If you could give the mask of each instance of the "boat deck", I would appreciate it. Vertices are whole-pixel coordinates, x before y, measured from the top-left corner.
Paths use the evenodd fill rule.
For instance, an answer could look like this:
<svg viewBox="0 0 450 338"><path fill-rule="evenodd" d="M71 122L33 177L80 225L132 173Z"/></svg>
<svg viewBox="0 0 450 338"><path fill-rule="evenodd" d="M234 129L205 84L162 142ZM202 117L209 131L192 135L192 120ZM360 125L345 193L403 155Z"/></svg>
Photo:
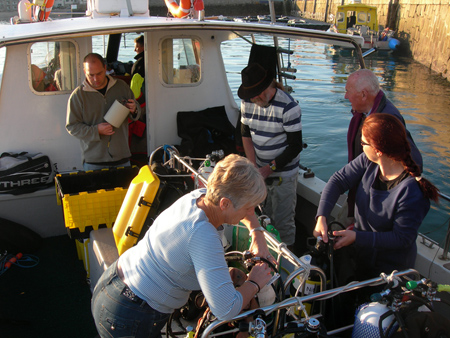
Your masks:
<svg viewBox="0 0 450 338"><path fill-rule="evenodd" d="M31 268L22 268L14 265L0 276L0 338L19 338L40 337L51 338L55 337L76 338L93 338L97 335L90 309L90 301L91 295L82 261L78 259L75 243L66 235L44 239L41 248L33 254L39 258L39 264Z"/></svg>
<svg viewBox="0 0 450 338"><path fill-rule="evenodd" d="M62 337L69 338L94 338L98 337L90 311L90 302L91 294L82 262L78 259L74 241L64 235L44 239L41 248L34 253L40 260L37 266L30 268L24 268L13 266L0 276L0 337L5 338L58 338ZM436 303L435 308L450 320L449 305L442 303ZM445 299L450 305L450 293L440 293L436 295Z"/></svg>

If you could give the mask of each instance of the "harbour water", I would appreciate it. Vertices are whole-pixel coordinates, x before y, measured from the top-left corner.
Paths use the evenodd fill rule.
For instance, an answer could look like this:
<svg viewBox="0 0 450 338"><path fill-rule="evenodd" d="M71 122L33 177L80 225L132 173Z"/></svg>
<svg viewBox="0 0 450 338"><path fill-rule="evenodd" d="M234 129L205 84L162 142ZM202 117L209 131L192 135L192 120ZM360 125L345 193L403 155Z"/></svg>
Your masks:
<svg viewBox="0 0 450 338"><path fill-rule="evenodd" d="M279 39L280 46L294 51L293 55L284 55L284 64L297 69L295 80L288 80L286 84L293 88L292 94L299 102L302 109L303 141L309 146L301 153L301 164L312 169L317 176L326 181L337 170L347 163L346 133L351 116L349 102L344 99L346 79L348 75L359 68L357 61L350 51L331 48L322 44L315 44ZM450 113L450 83L420 64L411 59L383 52L373 54L365 59L366 66L377 74L382 88L386 95L400 110L415 141L422 153L424 160L424 176L428 177L445 195L450 195ZM240 83L240 72L247 63L251 45L241 38L225 43L222 48L228 79L238 107L239 99L236 94ZM441 243L445 237L450 211L450 203L442 200L439 206L433 205L420 230L431 238ZM129 34L123 44L118 58L122 61L132 61L135 54L133 40L137 35ZM99 37L93 41L94 49L103 54L103 39ZM4 48L0 48L0 78L4 65ZM256 40L261 44L273 44L271 40Z"/></svg>
<svg viewBox="0 0 450 338"><path fill-rule="evenodd" d="M281 47L293 50L294 54L289 59L284 55L285 65L290 62L292 67L297 69L295 80L287 80L287 84L293 88L293 97L298 100L302 110L303 140L308 146L301 154L301 164L313 170L317 177L327 181L329 177L347 163L347 147L346 139L348 126L351 116L351 104L344 98L347 76L359 68L357 61L349 50L336 49L326 45L279 40ZM370 55L365 60L365 66L377 75L382 89L390 100L395 104L405 118L407 126L422 154L424 161L424 175L446 195L450 195L450 140L448 136L450 131L450 83L424 66L408 58L385 52ZM450 202L442 200L439 205L433 205L422 225L420 231L439 243L443 242L449 222ZM233 92L237 101L236 93L240 83L240 72L248 60L241 55L248 55L251 46L246 42L241 40L229 43L235 45L222 48L226 56L227 71ZM258 43L268 43L271 41L261 41Z"/></svg>

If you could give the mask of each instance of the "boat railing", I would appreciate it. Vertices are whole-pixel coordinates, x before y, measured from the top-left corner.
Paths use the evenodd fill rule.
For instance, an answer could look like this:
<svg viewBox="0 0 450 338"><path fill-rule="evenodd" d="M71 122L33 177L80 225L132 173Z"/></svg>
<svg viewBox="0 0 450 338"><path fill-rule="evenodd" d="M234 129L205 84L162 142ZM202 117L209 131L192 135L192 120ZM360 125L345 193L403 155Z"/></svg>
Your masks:
<svg viewBox="0 0 450 338"><path fill-rule="evenodd" d="M442 254L438 256L438 260L439 259L443 261L449 261L450 259L449 255L450 245L450 220L449 218L448 225L446 235L444 241L442 245L442 250L443 250ZM425 235L426 234L419 233L418 235L421 240L421 244L431 249L433 249L435 246L439 248L441 244ZM438 192L440 199L445 201L450 202L450 197L440 192Z"/></svg>
<svg viewBox="0 0 450 338"><path fill-rule="evenodd" d="M323 291L300 297L292 297L271 305L264 307L247 311L240 314L232 319L220 321L217 320L211 323L204 331L201 337L206 338L213 334L213 331L225 324L234 321L241 320L254 315L262 311L266 316L276 312L294 307L303 307L303 303L314 301L323 301L334 297L340 294L371 286L377 286L387 283L386 279L379 277L360 282L356 281L350 283L344 286L328 290ZM420 275L415 269L409 269L399 272L395 272L392 276L399 277L405 277L408 279L414 277L416 281L420 279ZM333 330L328 332L329 335L335 334L352 328L354 325L347 325L347 326ZM307 316L301 321L305 321L312 317Z"/></svg>
<svg viewBox="0 0 450 338"><path fill-rule="evenodd" d="M181 156L178 150L173 146L164 145L157 148L150 154L149 160L150 168L154 160L157 152L164 151L163 160L163 165L171 168L183 170L187 174L179 174L167 175L163 174L155 173L158 177L168 178L169 177L191 177L193 176L196 180L200 181L205 185L207 184L207 180L194 168L193 161L205 161L206 158L197 158L186 156Z"/></svg>
<svg viewBox="0 0 450 338"><path fill-rule="evenodd" d="M450 259L448 256L450 245L450 219L449 222L443 248L443 254L438 258L445 261L450 260ZM440 198L448 202L450 202L450 197L440 192L439 193Z"/></svg>
<svg viewBox="0 0 450 338"><path fill-rule="evenodd" d="M289 250L284 242L280 242L271 232L264 231L265 238L269 249L273 252L277 261L277 265L280 269L285 268L289 265L287 275L282 285L284 295L297 277L300 281L299 285L296 289L297 293L305 294L306 288L306 281L308 280L310 272L313 270L319 279L319 289L321 293L326 290L327 277L324 271L320 268L311 264L311 256L307 255L299 258ZM149 162L152 165L157 152L164 151L163 160L163 165L178 169L182 172L187 172L187 174L175 175L163 175L155 173L158 177L176 177L185 176L192 177L201 182L206 186L208 182L193 165L194 161L205 161L205 158L192 158L188 156L181 156L179 152L175 147L166 145L158 148L150 155ZM276 313L275 322L278 323L280 319L280 314ZM319 312L323 312L323 303L320 304ZM239 236L239 225L237 225L236 235ZM263 222L260 218L261 225L265 228Z"/></svg>

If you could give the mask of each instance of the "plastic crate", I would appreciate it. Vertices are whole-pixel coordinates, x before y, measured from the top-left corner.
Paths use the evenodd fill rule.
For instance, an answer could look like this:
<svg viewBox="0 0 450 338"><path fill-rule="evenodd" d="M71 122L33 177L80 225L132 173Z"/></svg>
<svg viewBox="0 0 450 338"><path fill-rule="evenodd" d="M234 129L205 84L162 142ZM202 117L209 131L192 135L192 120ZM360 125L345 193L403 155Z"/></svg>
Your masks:
<svg viewBox="0 0 450 338"><path fill-rule="evenodd" d="M113 226L130 184L139 171L139 167L124 167L120 168L63 174L57 174L55 178L56 184L57 194L62 204L65 224L69 235L72 239L88 239L90 231Z"/></svg>
<svg viewBox="0 0 450 338"><path fill-rule="evenodd" d="M77 251L78 259L83 261L83 265L87 274L86 277L90 279L90 264L89 259L88 244L90 243L90 239L76 239L75 242Z"/></svg>

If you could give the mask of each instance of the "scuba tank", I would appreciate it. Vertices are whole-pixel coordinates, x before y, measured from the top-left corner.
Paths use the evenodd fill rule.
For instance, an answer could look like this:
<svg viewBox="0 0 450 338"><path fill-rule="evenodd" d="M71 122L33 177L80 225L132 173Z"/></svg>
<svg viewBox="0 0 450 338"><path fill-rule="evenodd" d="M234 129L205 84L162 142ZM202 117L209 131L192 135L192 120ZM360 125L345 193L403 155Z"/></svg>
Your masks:
<svg viewBox="0 0 450 338"><path fill-rule="evenodd" d="M380 338L380 333L379 326L381 323L385 337L389 337L386 331L387 329L395 319L395 316L392 314L383 319L384 315L390 310L386 305L378 302L372 302L361 305L356 311L354 326L352 334L352 338ZM395 330L391 330L391 332L395 332Z"/></svg>

